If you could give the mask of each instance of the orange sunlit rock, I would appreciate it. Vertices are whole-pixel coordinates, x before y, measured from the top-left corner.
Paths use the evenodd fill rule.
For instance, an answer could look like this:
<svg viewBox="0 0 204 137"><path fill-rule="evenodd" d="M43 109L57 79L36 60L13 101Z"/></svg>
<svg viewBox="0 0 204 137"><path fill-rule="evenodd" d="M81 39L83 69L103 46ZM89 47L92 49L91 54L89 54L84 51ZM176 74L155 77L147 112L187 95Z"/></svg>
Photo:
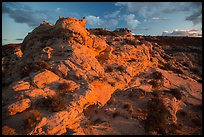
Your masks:
<svg viewBox="0 0 204 137"><path fill-rule="evenodd" d="M86 18L78 19L70 17L60 17L54 25L45 21L28 34L21 44L10 44L2 47L2 134L15 134L18 130L18 134L33 135L90 135L94 134L99 135L119 135L123 134L132 135L164 135L162 134L179 135L187 134L189 135L202 133L202 88L202 38L178 37L149 36L133 35L129 29L123 28L112 31L101 28L86 29ZM30 110L37 113L29 114Z"/></svg>

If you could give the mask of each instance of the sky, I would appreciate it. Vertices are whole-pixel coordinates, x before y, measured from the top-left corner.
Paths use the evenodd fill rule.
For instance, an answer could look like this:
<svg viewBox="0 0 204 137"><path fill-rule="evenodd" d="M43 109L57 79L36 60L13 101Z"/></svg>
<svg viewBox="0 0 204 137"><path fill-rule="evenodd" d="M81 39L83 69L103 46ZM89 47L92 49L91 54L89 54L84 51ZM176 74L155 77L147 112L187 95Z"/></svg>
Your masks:
<svg viewBox="0 0 204 137"><path fill-rule="evenodd" d="M127 28L131 30L133 34L149 35L158 36L162 35L167 36L202 36L202 2L2 2L2 45L10 43L21 43L28 33L38 26L45 20L49 21L50 23L54 25L58 19L59 16L66 17L73 17L79 19L86 17L86 28L106 28L111 31L120 28Z"/></svg>

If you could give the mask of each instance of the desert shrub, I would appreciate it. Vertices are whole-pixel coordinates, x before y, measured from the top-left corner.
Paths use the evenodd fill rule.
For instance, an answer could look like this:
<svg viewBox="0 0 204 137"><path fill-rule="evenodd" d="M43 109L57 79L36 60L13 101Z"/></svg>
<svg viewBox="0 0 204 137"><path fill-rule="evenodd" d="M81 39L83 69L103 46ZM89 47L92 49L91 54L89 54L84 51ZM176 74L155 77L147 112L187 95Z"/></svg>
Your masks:
<svg viewBox="0 0 204 137"><path fill-rule="evenodd" d="M147 119L147 112L146 111L141 109L142 108L138 108L137 111L131 114L133 119L134 118L135 118L142 121Z"/></svg>
<svg viewBox="0 0 204 137"><path fill-rule="evenodd" d="M196 117L197 118L193 118L191 121L198 127L202 127L202 120L200 118Z"/></svg>
<svg viewBox="0 0 204 137"><path fill-rule="evenodd" d="M154 79L163 79L163 76L161 72L155 71L157 72L152 73Z"/></svg>
<svg viewBox="0 0 204 137"><path fill-rule="evenodd" d="M182 94L179 89L175 88L172 88L172 90L171 88L169 92L176 97L177 100L181 100L182 98Z"/></svg>
<svg viewBox="0 0 204 137"><path fill-rule="evenodd" d="M55 96L51 98L50 97L51 103L51 105L50 106L52 111L55 112L61 111L64 110L65 106L66 108L66 100L63 98L59 96Z"/></svg>
<svg viewBox="0 0 204 137"><path fill-rule="evenodd" d="M131 113L135 111L134 110L133 105L129 103L125 103L123 106L123 109L125 109L129 112Z"/></svg>
<svg viewBox="0 0 204 137"><path fill-rule="evenodd" d="M173 72L181 74L183 74L183 71L182 70L177 68L173 68Z"/></svg>
<svg viewBox="0 0 204 137"><path fill-rule="evenodd" d="M89 116L91 112L97 113L98 111L97 110L99 106L98 104L93 104L91 105L90 105L86 108L83 110L83 112L85 116Z"/></svg>
<svg viewBox="0 0 204 137"><path fill-rule="evenodd" d="M69 83L63 83L61 84L60 84L58 88L58 92L61 94L65 94L72 91L70 89L71 87Z"/></svg>
<svg viewBox="0 0 204 137"><path fill-rule="evenodd" d="M52 39L52 37L50 36L44 36L40 38L40 42L42 42L46 41L50 39Z"/></svg>
<svg viewBox="0 0 204 137"><path fill-rule="evenodd" d="M110 35L113 36L118 37L119 36L116 32L110 31Z"/></svg>
<svg viewBox="0 0 204 137"><path fill-rule="evenodd" d="M150 86L151 84L153 88L158 88L160 85L157 80L152 80L149 82Z"/></svg>
<svg viewBox="0 0 204 137"><path fill-rule="evenodd" d="M67 132L61 135L72 135L77 132L74 132L74 130L67 128L66 129Z"/></svg>
<svg viewBox="0 0 204 137"><path fill-rule="evenodd" d="M137 98L141 98L145 96L146 95L146 91L140 89L135 91L138 91L136 92L136 96Z"/></svg>
<svg viewBox="0 0 204 137"><path fill-rule="evenodd" d="M170 63L164 63L162 68L161 66L161 68L166 70L170 70L176 73L183 74L183 71L181 69L173 67Z"/></svg>
<svg viewBox="0 0 204 137"><path fill-rule="evenodd" d="M163 56L162 54L162 58L168 61L170 60L170 57L168 55L164 54Z"/></svg>
<svg viewBox="0 0 204 137"><path fill-rule="evenodd" d="M118 70L121 72L124 72L124 70L123 66L118 66L117 69Z"/></svg>
<svg viewBox="0 0 204 137"><path fill-rule="evenodd" d="M21 76L24 77L29 76L29 75L32 70L31 65L27 64L23 66L22 65L21 72Z"/></svg>
<svg viewBox="0 0 204 137"><path fill-rule="evenodd" d="M138 42L139 45L142 45L144 43L142 42Z"/></svg>
<svg viewBox="0 0 204 137"><path fill-rule="evenodd" d="M53 112L56 112L64 110L64 109L66 106L66 100L60 96L56 95L56 96L49 97L47 100L49 101L47 102L50 102L49 106Z"/></svg>
<svg viewBox="0 0 204 137"><path fill-rule="evenodd" d="M128 119L128 114L125 113L120 110L116 110L112 113L112 117L115 118L118 116L124 117L124 118Z"/></svg>
<svg viewBox="0 0 204 137"><path fill-rule="evenodd" d="M62 97L58 95L54 95L56 96L53 96L45 98L38 99L35 104L35 106L45 108L50 109L54 112L56 112L64 110L64 109L66 106L66 100Z"/></svg>
<svg viewBox="0 0 204 137"><path fill-rule="evenodd" d="M152 91L154 92L150 92L154 95L152 96L159 97L159 93L158 92L160 91L154 90Z"/></svg>
<svg viewBox="0 0 204 137"><path fill-rule="evenodd" d="M191 71L196 74L199 74L199 69L194 67L195 68L190 68L190 72Z"/></svg>
<svg viewBox="0 0 204 137"><path fill-rule="evenodd" d="M183 65L187 67L190 67L188 62L182 62L182 66Z"/></svg>
<svg viewBox="0 0 204 137"><path fill-rule="evenodd" d="M64 75L60 70L56 69L52 69L52 73L53 72L57 75L62 78L64 78Z"/></svg>
<svg viewBox="0 0 204 137"><path fill-rule="evenodd" d="M134 97L134 93L132 91L128 93L128 97L130 98Z"/></svg>
<svg viewBox="0 0 204 137"><path fill-rule="evenodd" d="M187 112L184 110L182 109L178 111L177 114L182 116L183 117L187 116Z"/></svg>
<svg viewBox="0 0 204 137"><path fill-rule="evenodd" d="M136 45L137 43L133 40L125 38L126 39L124 39L126 43L132 45Z"/></svg>
<svg viewBox="0 0 204 137"><path fill-rule="evenodd" d="M148 114L147 118L144 122L145 124L144 126L146 131L148 132L155 131L160 134L166 134L165 130L166 118L168 114L168 112L163 103L161 99L156 97L152 98L149 102L148 100L147 106L148 108L147 111L148 109Z"/></svg>
<svg viewBox="0 0 204 137"><path fill-rule="evenodd" d="M93 123L94 125L99 124L105 122L105 121L100 118L98 118L94 120Z"/></svg>
<svg viewBox="0 0 204 137"><path fill-rule="evenodd" d="M167 70L173 70L173 68L171 64L169 63L164 63L163 66L164 64L164 69Z"/></svg>
<svg viewBox="0 0 204 137"><path fill-rule="evenodd" d="M2 129L2 135L17 135L17 134L15 130L16 129L11 128L7 126L3 126Z"/></svg>
<svg viewBox="0 0 204 137"><path fill-rule="evenodd" d="M120 114L118 111L114 111L112 115L113 119L114 118L121 115Z"/></svg>
<svg viewBox="0 0 204 137"><path fill-rule="evenodd" d="M36 70L40 70L44 69L51 70L51 67L47 62L43 61L38 61L40 62L35 62L35 65L34 66Z"/></svg>
<svg viewBox="0 0 204 137"><path fill-rule="evenodd" d="M113 72L113 68L110 66L109 66L106 68L106 72Z"/></svg>
<svg viewBox="0 0 204 137"><path fill-rule="evenodd" d="M114 41L120 41L120 38L115 38Z"/></svg>
<svg viewBox="0 0 204 137"><path fill-rule="evenodd" d="M42 116L40 112L34 109L32 110L30 110L28 115L25 117L24 124L25 128L29 128L29 129L36 125L36 123L40 121L42 118Z"/></svg>

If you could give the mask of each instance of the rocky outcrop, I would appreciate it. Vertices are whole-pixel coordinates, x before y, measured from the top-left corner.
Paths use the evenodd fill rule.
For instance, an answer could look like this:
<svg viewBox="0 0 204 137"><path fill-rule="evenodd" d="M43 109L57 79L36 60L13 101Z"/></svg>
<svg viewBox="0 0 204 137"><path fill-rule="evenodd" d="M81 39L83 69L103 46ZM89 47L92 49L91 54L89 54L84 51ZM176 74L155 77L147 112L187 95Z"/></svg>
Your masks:
<svg viewBox="0 0 204 137"><path fill-rule="evenodd" d="M183 73L182 64L176 63L176 59L180 62L179 58L174 58L166 52L161 45L152 42L148 42L143 36L138 37L131 34L129 30L123 29L111 32L107 30L99 29L95 31L86 29L86 18L80 20L70 17L66 18L60 17L54 25L46 21L41 24L30 33L26 37L21 45L11 55L7 54L2 58L2 67L4 83L4 88L2 92L4 96L2 101L7 109L10 116L15 119L18 113L24 116L28 108L35 109L44 116L30 129L23 131L19 130L19 134L38 135L53 135L69 134L71 130L74 134L85 134L89 132L82 125L86 120L85 112L92 106L96 106L100 108L106 107L108 101L112 99L112 95L117 91L125 91L132 88L142 92L140 94L150 93L154 90L169 88L171 84L170 80L165 77L157 68L167 67L166 71L170 70L175 73L179 72L178 66ZM174 123L176 123L176 112L180 109L175 107L179 102L176 100L167 100L166 107L174 107L168 111L173 118ZM121 114L128 119L132 116L120 108ZM5 124L9 117L2 122ZM114 133L117 133L112 129L110 130ZM120 100L119 103L116 107L120 106Z"/></svg>

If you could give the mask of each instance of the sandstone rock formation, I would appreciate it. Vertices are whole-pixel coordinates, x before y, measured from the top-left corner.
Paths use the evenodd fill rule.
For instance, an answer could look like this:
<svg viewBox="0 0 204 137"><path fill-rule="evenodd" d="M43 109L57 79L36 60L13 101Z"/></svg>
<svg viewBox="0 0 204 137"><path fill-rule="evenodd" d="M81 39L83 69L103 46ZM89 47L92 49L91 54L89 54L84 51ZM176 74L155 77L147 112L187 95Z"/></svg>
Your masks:
<svg viewBox="0 0 204 137"><path fill-rule="evenodd" d="M41 135L98 134L175 134L175 130L171 132L171 128L166 131L162 126L167 127L168 123L172 126L177 126L184 123L176 115L181 109L186 110L189 108L188 104L198 105L202 105L202 86L200 82L202 78L200 70L192 74L192 70L196 71L195 68L201 69L200 64L190 58L190 53L180 53L176 52L171 48L161 43L160 38L152 38L132 35L128 29L120 29L112 32L107 30L99 29L86 29L86 18L80 20L70 17L66 18L60 17L54 25L46 21L41 24L26 36L22 44L4 47L2 59L3 86L2 95L2 105L3 121L4 130L12 130L13 134ZM155 121L153 117L158 114L162 106L165 111L163 123ZM42 119L28 113L32 108L42 115ZM200 126L198 121L198 128L193 128L197 133L201 133ZM194 56L200 53L200 49L194 49ZM152 122L158 122L158 127L153 127ZM183 134L184 131L178 129L177 134ZM172 88L179 88L179 91L169 90ZM191 113L196 114L200 114L200 109L197 113L192 110ZM152 106L153 110L148 110L148 105ZM183 128L191 134L192 134L187 127ZM29 119L24 116L29 115ZM114 119L118 117L118 122ZM13 120L18 121L13 124ZM143 126L142 122L147 123Z"/></svg>

